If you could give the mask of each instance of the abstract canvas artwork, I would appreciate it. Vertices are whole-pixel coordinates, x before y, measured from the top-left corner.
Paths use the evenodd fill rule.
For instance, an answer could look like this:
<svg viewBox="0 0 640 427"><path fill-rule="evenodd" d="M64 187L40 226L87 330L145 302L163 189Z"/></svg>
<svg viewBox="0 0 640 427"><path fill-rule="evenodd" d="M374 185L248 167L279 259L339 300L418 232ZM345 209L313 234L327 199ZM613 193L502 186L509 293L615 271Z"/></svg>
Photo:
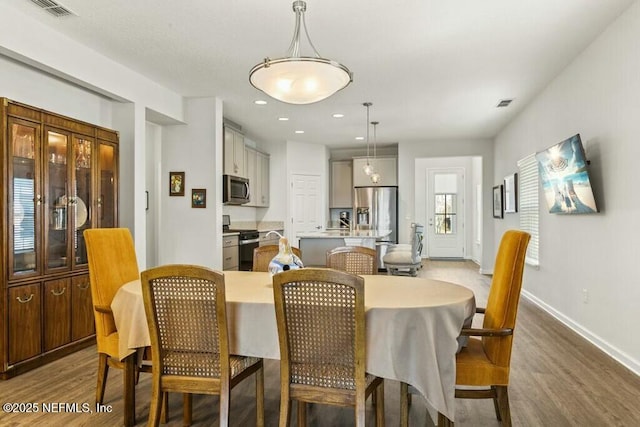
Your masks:
<svg viewBox="0 0 640 427"><path fill-rule="evenodd" d="M539 165L540 175L545 198L550 213L571 214L596 213L597 209L585 158L583 146L579 134L577 134L535 155Z"/></svg>

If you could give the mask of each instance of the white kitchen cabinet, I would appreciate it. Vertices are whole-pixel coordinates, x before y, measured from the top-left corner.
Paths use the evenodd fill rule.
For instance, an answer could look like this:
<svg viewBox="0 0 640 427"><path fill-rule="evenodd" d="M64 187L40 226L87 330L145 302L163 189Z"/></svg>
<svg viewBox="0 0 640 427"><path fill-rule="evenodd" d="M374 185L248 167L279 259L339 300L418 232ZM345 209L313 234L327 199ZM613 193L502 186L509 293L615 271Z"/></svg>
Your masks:
<svg viewBox="0 0 640 427"><path fill-rule="evenodd" d="M245 164L247 173L246 176L249 180L250 195L249 196L249 203L245 204L245 206L251 206L249 207L257 206L257 195L256 186L258 180L257 173L257 151L250 147L245 147Z"/></svg>
<svg viewBox="0 0 640 427"><path fill-rule="evenodd" d="M228 126L224 126L224 174L225 174L243 177L247 177L245 163L245 146L243 134Z"/></svg>
<svg viewBox="0 0 640 427"><path fill-rule="evenodd" d="M270 183L269 172L269 164L270 158L268 154L256 150L250 147L245 147L245 161L247 177L249 178L250 192L250 202L245 206L258 207L269 207L269 187Z"/></svg>
<svg viewBox="0 0 640 427"><path fill-rule="evenodd" d="M232 271L237 271L239 267L239 255L238 242L239 240L238 235L227 235L223 237L223 270Z"/></svg>
<svg viewBox="0 0 640 427"><path fill-rule="evenodd" d="M375 159L369 156L369 162L380 176L380 180L377 184L372 182L370 176L368 176L364 173L363 168L366 164L368 158L353 158L353 187L374 186L398 186L397 171L397 157L378 157Z"/></svg>
<svg viewBox="0 0 640 427"><path fill-rule="evenodd" d="M258 172L257 173L257 177L259 181L257 184L259 191L256 198L258 207L268 207L270 202L270 157L267 153L257 152L257 156L256 163Z"/></svg>
<svg viewBox="0 0 640 427"><path fill-rule="evenodd" d="M331 176L330 208L352 208L353 186L353 164L352 160L335 160L330 162Z"/></svg>

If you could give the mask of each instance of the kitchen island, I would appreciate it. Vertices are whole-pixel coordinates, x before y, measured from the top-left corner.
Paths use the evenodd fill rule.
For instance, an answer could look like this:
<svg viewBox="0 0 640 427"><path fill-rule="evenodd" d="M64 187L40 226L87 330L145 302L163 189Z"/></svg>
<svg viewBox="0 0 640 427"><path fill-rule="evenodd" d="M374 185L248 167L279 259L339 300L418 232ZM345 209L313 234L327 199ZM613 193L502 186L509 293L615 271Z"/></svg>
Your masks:
<svg viewBox="0 0 640 427"><path fill-rule="evenodd" d="M302 253L302 260L305 266L319 266L324 267L326 264L326 252L337 247L346 246L364 246L372 249L376 249L376 240L384 238L391 234L391 230L328 230L326 231L302 232L297 234L299 241L299 247Z"/></svg>

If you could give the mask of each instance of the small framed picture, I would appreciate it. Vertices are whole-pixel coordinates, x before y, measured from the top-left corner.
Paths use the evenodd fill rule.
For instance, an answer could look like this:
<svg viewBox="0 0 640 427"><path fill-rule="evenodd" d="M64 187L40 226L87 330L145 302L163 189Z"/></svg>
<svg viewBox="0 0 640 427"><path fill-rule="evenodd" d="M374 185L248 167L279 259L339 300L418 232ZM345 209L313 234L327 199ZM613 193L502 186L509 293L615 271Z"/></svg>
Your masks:
<svg viewBox="0 0 640 427"><path fill-rule="evenodd" d="M206 189L192 189L192 208L206 208Z"/></svg>
<svg viewBox="0 0 640 427"><path fill-rule="evenodd" d="M169 183L170 183L169 196L184 196L185 180L185 172L170 172L170 176Z"/></svg>
<svg viewBox="0 0 640 427"><path fill-rule="evenodd" d="M517 213L517 173L513 174L505 177L504 182L504 213Z"/></svg>
<svg viewBox="0 0 640 427"><path fill-rule="evenodd" d="M504 205L503 204L503 185L493 186L493 218L503 218Z"/></svg>

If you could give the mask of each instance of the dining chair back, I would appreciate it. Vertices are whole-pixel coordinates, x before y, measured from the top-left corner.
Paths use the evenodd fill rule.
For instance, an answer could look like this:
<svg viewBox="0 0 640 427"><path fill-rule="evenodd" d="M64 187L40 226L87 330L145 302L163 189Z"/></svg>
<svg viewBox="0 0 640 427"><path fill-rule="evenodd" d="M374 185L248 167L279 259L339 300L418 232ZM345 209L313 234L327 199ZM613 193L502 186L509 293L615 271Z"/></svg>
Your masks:
<svg viewBox="0 0 640 427"><path fill-rule="evenodd" d="M508 388L513 337L515 326L527 248L530 238L528 233L518 230L509 230L503 235L495 261L494 271L486 308L477 308L476 313L484 314L482 328L463 328L460 335L469 337L467 344L456 356L456 386L455 397L460 398L493 398L497 419L501 421L503 426L511 426L511 420L508 396ZM452 424L440 413L438 426ZM402 385L402 394L407 389Z"/></svg>
<svg viewBox="0 0 640 427"><path fill-rule="evenodd" d="M129 230L125 228L101 228L97 229L88 229L83 232L87 249L90 283L96 330L96 344L99 357L96 394L96 402L102 404L108 375L109 366L124 369L125 365L119 359L119 336L110 306L113 299L120 287L129 282L140 278L134 244ZM132 395L132 402L125 402L125 406L133 406L126 410L124 414L130 414L135 420L135 400ZM135 381L133 372L125 369L124 380L126 389L128 381ZM132 420L125 420L126 425Z"/></svg>
<svg viewBox="0 0 640 427"><path fill-rule="evenodd" d="M355 407L356 426L363 426L365 421L365 398L375 392L376 404L376 425L384 425L384 388L382 379L365 373L365 338L364 281L362 277L331 269L306 268L279 273L273 276L273 288L280 349L281 393L280 426L284 427L289 424L291 400L298 400L298 425L306 425L306 403L321 403Z"/></svg>
<svg viewBox="0 0 640 427"><path fill-rule="evenodd" d="M254 249L253 256L253 264L252 271L263 272L267 272L270 270L268 268L271 261L279 252L279 245L263 245L265 246L260 246ZM297 257L301 259L302 255L300 249L292 246L291 248L293 252Z"/></svg>
<svg viewBox="0 0 640 427"><path fill-rule="evenodd" d="M231 389L243 379L256 373L256 425L264 426L263 395L264 391L263 360L258 358L230 355L226 311L224 274L204 267L189 265L167 265L146 270L140 275L146 315L150 333L153 365L152 396L149 420L149 425L158 426L162 399L169 392L175 392L219 395L219 417L221 426L228 426ZM188 414L185 418L190 423L190 401L185 401Z"/></svg>
<svg viewBox="0 0 640 427"><path fill-rule="evenodd" d="M326 260L326 266L329 268L340 270L353 274L360 275L362 274L369 275L377 274L377 252L373 249L360 246L343 246L327 251Z"/></svg>

